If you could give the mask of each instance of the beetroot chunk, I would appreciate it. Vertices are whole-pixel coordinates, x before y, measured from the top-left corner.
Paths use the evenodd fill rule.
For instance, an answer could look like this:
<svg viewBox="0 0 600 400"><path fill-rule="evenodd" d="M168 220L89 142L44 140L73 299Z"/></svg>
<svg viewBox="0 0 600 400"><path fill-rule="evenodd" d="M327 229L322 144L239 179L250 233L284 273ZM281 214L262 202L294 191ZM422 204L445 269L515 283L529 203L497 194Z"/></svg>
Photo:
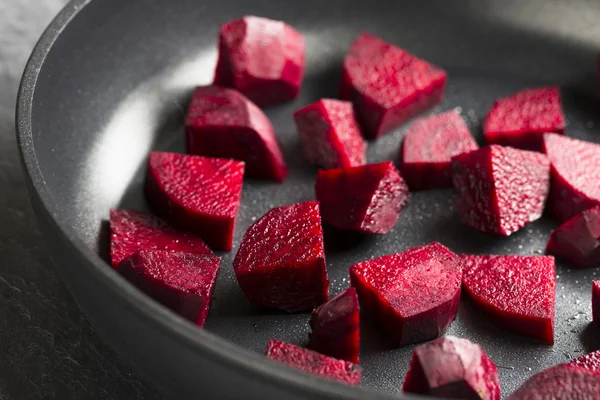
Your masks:
<svg viewBox="0 0 600 400"><path fill-rule="evenodd" d="M241 198L244 169L244 162L161 152L152 152L149 158L146 182L146 198L156 214L170 220L176 225L195 232L210 246L222 250L231 250L232 246L234 226Z"/></svg>
<svg viewBox="0 0 600 400"><path fill-rule="evenodd" d="M600 266L600 207L595 207L584 211L574 217L552 232L546 249L547 253L552 254L560 258L565 260L574 266L583 268L596 267Z"/></svg>
<svg viewBox="0 0 600 400"><path fill-rule="evenodd" d="M592 282L592 312L593 322L600 328L600 280L596 280Z"/></svg>
<svg viewBox="0 0 600 400"><path fill-rule="evenodd" d="M354 102L366 138L375 139L395 128L404 122L441 101L447 76L445 71L417 57L370 34L365 33L357 37L351 46L344 60L341 90L341 99Z"/></svg>
<svg viewBox="0 0 600 400"><path fill-rule="evenodd" d="M548 203L548 208L551 215L560 222L565 222L582 211L592 207L600 205L600 164L600 145L576 139L554 134L545 134L543 140L543 150L551 163L551 190Z"/></svg>
<svg viewBox="0 0 600 400"><path fill-rule="evenodd" d="M252 303L261 306L275 308L290 312L309 311L328 300L328 284L319 205L315 200L272 209L252 225L245 234L233 263L234 270L241 288Z"/></svg>
<svg viewBox="0 0 600 400"><path fill-rule="evenodd" d="M312 163L327 168L343 168L362 165L366 163L366 144L361 135L360 127L356 121L352 104L344 101L329 99L323 99L296 111L294 117L305 156Z"/></svg>
<svg viewBox="0 0 600 400"><path fill-rule="evenodd" d="M561 107L560 92L559 87L546 87L544 88L527 89L496 101L489 112L484 123L484 136L487 143L513 147L536 151L541 151L543 133L552 132L563 134L565 129L565 118Z"/></svg>
<svg viewBox="0 0 600 400"><path fill-rule="evenodd" d="M219 269L220 258L212 255L202 255L160 250L141 250L125 260L119 265L118 270L122 275L144 292L167 307L191 321L200 327L204 326L210 306Z"/></svg>
<svg viewBox="0 0 600 400"><path fill-rule="evenodd" d="M543 154L506 147L493 145L453 157L452 161L453 181L458 197L457 210L461 221L468 226L486 233L508 236L527 224L541 217L550 187L549 162Z"/></svg>
<svg viewBox="0 0 600 400"><path fill-rule="evenodd" d="M355 288L351 287L314 310L310 318L309 323L312 331L309 335L309 342L308 347L322 354L338 359L346 360L355 364L359 364L360 328L360 321L358 297Z"/></svg>
<svg viewBox="0 0 600 400"><path fill-rule="evenodd" d="M571 360L568 364L585 368L600 373L600 350L590 353L589 353Z"/></svg>
<svg viewBox="0 0 600 400"><path fill-rule="evenodd" d="M451 157L478 149L478 146L461 116L456 110L451 111L420 119L412 124L405 134L400 151L399 160L400 170L411 191L452 187L452 178Z"/></svg>
<svg viewBox="0 0 600 400"><path fill-rule="evenodd" d="M372 315L397 345L401 346L437 338L444 333L456 315L460 298L462 266L461 259L445 247L438 243L432 243L421 247L363 262L350 267L351 285L357 289L362 308Z"/></svg>
<svg viewBox="0 0 600 400"><path fill-rule="evenodd" d="M458 399L487 400L500 400L500 387L497 368L484 352L480 346L467 340L451 336L445 336L434 341L417 347L413 353L409 370L403 385L403 392L422 394L435 397Z"/></svg>
<svg viewBox="0 0 600 400"><path fill-rule="evenodd" d="M272 339L268 343L265 352L266 357L270 359L287 365L292 368L306 372L327 379L333 380L351 385L360 385L362 376L362 368L347 361L340 360L320 354L314 351L303 348L287 343Z"/></svg>
<svg viewBox="0 0 600 400"><path fill-rule="evenodd" d="M364 233L383 234L391 230L397 222L400 212L408 202L409 196L409 189L391 161L378 164L370 164L362 166L343 169L320 170L318 174L315 185L316 197L320 201L322 216L329 223L339 229L355 231Z"/></svg>
<svg viewBox="0 0 600 400"><path fill-rule="evenodd" d="M203 86L197 88L194 93L188 111L186 121L186 135L187 153L210 157L230 158L246 162L246 175L253 178L271 179L281 182L285 179L288 171L273 128L267 116L253 103L244 96L235 90L214 86Z"/></svg>
<svg viewBox="0 0 600 400"><path fill-rule="evenodd" d="M527 256L464 255L463 287L479 308L499 325L516 333L536 339L549 344L554 343L555 286L556 276L554 258L550 256L531 257Z"/></svg>
<svg viewBox="0 0 600 400"><path fill-rule="evenodd" d="M110 210L110 228L111 236L110 245L112 267L116 268L124 259L132 255L139 250L170 250L188 253L211 255L213 254L209 247L198 237L176 230L160 219L142 212L129 210Z"/></svg>
<svg viewBox="0 0 600 400"><path fill-rule="evenodd" d="M259 106L269 105L290 100L296 97L299 92L303 79L305 60L305 41L303 36L297 31L283 22L254 16L247 16L240 19L231 21L221 26L219 33L219 55L215 75L214 84L236 88Z"/></svg>

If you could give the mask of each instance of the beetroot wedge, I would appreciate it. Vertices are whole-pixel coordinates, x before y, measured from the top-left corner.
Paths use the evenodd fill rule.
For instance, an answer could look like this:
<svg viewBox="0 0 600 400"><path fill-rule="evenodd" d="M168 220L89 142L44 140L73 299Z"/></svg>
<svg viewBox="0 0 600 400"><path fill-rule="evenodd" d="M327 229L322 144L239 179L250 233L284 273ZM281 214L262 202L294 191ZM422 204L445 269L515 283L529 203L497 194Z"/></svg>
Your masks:
<svg viewBox="0 0 600 400"><path fill-rule="evenodd" d="M600 207L597 206L582 212L566 222L558 228L553 231L547 245L546 252L566 261L571 265L576 267L585 268L596 267L600 266Z"/></svg>
<svg viewBox="0 0 600 400"><path fill-rule="evenodd" d="M582 211L592 207L600 205L600 163L600 145L555 134L545 134L543 140L543 150L551 163L551 190L548 201L548 208L551 215L560 222L565 222Z"/></svg>
<svg viewBox="0 0 600 400"><path fill-rule="evenodd" d="M460 298L461 286L462 263L460 258L445 247L438 243L432 243L427 245L360 263L350 267L350 277L352 286L356 288L363 309L372 316L382 326L389 336L396 344L401 346L437 338L444 333L456 315Z"/></svg>
<svg viewBox="0 0 600 400"><path fill-rule="evenodd" d="M576 358L570 361L569 364L585 368L600 373L600 350L598 351L592 352Z"/></svg>
<svg viewBox="0 0 600 400"><path fill-rule="evenodd" d="M444 398L475 400L500 400L500 387L497 368L484 352L480 346L467 340L451 336L446 336L415 348L410 363L410 368L406 376L403 387L404 392Z"/></svg>
<svg viewBox="0 0 600 400"><path fill-rule="evenodd" d="M355 231L364 233L383 234L391 230L397 222L400 212L408 202L409 196L409 189L391 161L378 164L370 164L353 168L323 170L319 171L315 185L316 196L320 203L322 216L329 223L339 229Z"/></svg>
<svg viewBox="0 0 600 400"><path fill-rule="evenodd" d="M352 104L344 101L329 99L323 99L296 111L294 117L305 156L312 163L327 168L343 168L362 165L366 163L366 144L362 137L359 125L356 121Z"/></svg>
<svg viewBox="0 0 600 400"><path fill-rule="evenodd" d="M593 321L596 325L596 326L600 327L600 280L592 281L592 313Z"/></svg>
<svg viewBox="0 0 600 400"><path fill-rule="evenodd" d="M463 287L478 308L496 323L504 328L525 336L531 337L549 344L554 344L555 286L556 276L554 258L550 256L532 257L528 256L464 255Z"/></svg>
<svg viewBox="0 0 600 400"><path fill-rule="evenodd" d="M441 101L447 76L445 71L417 57L370 34L365 33L357 37L351 46L344 60L341 90L341 99L354 102L365 137L369 139L375 139L395 128L412 117L422 112Z"/></svg>
<svg viewBox="0 0 600 400"><path fill-rule="evenodd" d="M196 233L210 246L222 250L232 250L233 230L241 198L244 169L244 162L161 152L152 152L149 158L146 181L146 198L156 214L169 220L178 226Z"/></svg>
<svg viewBox="0 0 600 400"><path fill-rule="evenodd" d="M320 353L334 358L348 361L357 364L359 363L360 329L360 321L358 297L355 289L351 287L314 310L309 321L312 331L309 335L309 342L308 347Z"/></svg>
<svg viewBox="0 0 600 400"><path fill-rule="evenodd" d="M487 116L483 126L486 143L514 147L528 150L541 151L543 133L552 132L563 134L565 129L565 118L561 107L560 92L559 87L547 87L522 90L508 97L497 100L492 107Z"/></svg>
<svg viewBox="0 0 600 400"><path fill-rule="evenodd" d="M212 255L202 255L160 250L141 250L125 260L119 265L118 270L122 275L144 292L172 310L180 314L200 327L204 326L210 306L219 269L220 258Z"/></svg>
<svg viewBox="0 0 600 400"><path fill-rule="evenodd" d="M452 110L440 114L420 119L412 124L405 134L400 151L399 159L400 171L411 191L452 187L452 178L451 157L478 149L478 146L461 116L457 111Z"/></svg>
<svg viewBox="0 0 600 400"><path fill-rule="evenodd" d="M315 200L272 209L252 225L245 234L233 263L234 270L241 288L252 303L261 306L275 308L290 312L309 311L328 300L328 284L319 205Z"/></svg>
<svg viewBox="0 0 600 400"><path fill-rule="evenodd" d="M464 224L486 233L507 236L522 228L528 223L541 217L550 188L549 163L545 156L539 153L494 145L467 153L452 157L453 182L458 195L457 209L459 218Z"/></svg>
<svg viewBox="0 0 600 400"><path fill-rule="evenodd" d="M305 60L305 41L303 36L297 31L283 22L269 19L251 16L247 16L240 19L231 21L221 26L219 33L219 55L215 75L214 84L236 88L258 105L263 106L290 100L296 97L299 92L303 79Z"/></svg>
<svg viewBox="0 0 600 400"><path fill-rule="evenodd" d="M195 90L188 111L186 121L186 141L188 153L202 156L228 158L244 161L246 176L253 178L270 179L281 182L285 179L288 171L273 128L268 118L257 106L236 90L215 86L201 86Z"/></svg>
<svg viewBox="0 0 600 400"><path fill-rule="evenodd" d="M129 210L110 210L110 228L111 236L110 245L112 267L116 268L123 260L140 250L170 250L189 253L212 255L210 248L199 238L193 235L176 230L160 219L142 212Z"/></svg>

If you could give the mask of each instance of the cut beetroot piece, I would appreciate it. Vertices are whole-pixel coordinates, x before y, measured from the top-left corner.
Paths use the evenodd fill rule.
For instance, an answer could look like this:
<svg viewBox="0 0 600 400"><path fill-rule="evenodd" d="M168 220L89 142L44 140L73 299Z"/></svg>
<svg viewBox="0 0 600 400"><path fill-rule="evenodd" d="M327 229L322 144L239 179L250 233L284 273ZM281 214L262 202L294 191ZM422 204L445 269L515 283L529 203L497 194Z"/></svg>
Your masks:
<svg viewBox="0 0 600 400"><path fill-rule="evenodd" d="M337 359L320 354L314 351L276 340L272 339L268 343L265 352L266 357L270 359L287 365L295 369L300 370L327 379L333 380L351 385L360 385L362 376L362 368L359 366L347 361Z"/></svg>
<svg viewBox="0 0 600 400"><path fill-rule="evenodd" d="M445 247L438 243L432 243L425 246L414 248L401 253L393 254L357 264L350 268L351 285L356 288L363 309L370 313L385 330L395 343L401 346L437 338L444 333L456 315L460 298L461 286L462 263L460 258Z"/></svg>
<svg viewBox="0 0 600 400"><path fill-rule="evenodd" d="M154 212L181 227L196 232L209 246L223 250L231 250L232 246L234 226L241 198L244 169L244 162L161 152L152 152L149 158L146 182L146 197Z"/></svg>
<svg viewBox="0 0 600 400"><path fill-rule="evenodd" d="M518 334L525 335L549 344L553 344L554 340L555 284L556 278L554 257L548 256L533 257L512 255L508 256L488 255L464 255L463 287L479 308L499 325Z"/></svg>
<svg viewBox="0 0 600 400"><path fill-rule="evenodd" d="M140 250L170 250L188 253L214 255L209 247L198 237L174 229L163 220L139 211L125 210L110 210L111 258L112 265L115 269L123 260Z"/></svg>
<svg viewBox="0 0 600 400"><path fill-rule="evenodd" d="M445 71L413 55L370 34L365 33L357 37L351 46L344 60L341 90L341 99L354 102L365 137L369 139L375 139L395 128L412 117L422 112L441 101L447 76Z"/></svg>
<svg viewBox="0 0 600 400"><path fill-rule="evenodd" d="M319 205L315 200L272 209L252 225L245 234L233 263L235 273L241 288L252 303L261 306L275 308L290 312L309 311L328 300L328 283Z"/></svg>
<svg viewBox="0 0 600 400"><path fill-rule="evenodd" d="M358 299L355 288L351 287L314 310L309 321L312 331L309 335L309 342L308 347L322 354L338 359L346 360L355 364L359 364L360 328L360 320Z"/></svg>
<svg viewBox="0 0 600 400"><path fill-rule="evenodd" d="M312 163L327 168L343 168L364 165L366 161L366 144L361 135L360 127L356 121L352 104L344 101L329 99L322 99L295 112L294 117L305 156Z"/></svg>
<svg viewBox="0 0 600 400"><path fill-rule="evenodd" d="M550 168L548 160L543 154L506 147L494 145L453 157L452 162L453 181L458 197L457 209L460 220L468 226L486 233L508 236L527 224L541 217L550 188Z"/></svg>
<svg viewBox="0 0 600 400"><path fill-rule="evenodd" d="M329 223L337 228L365 233L382 234L386 233L394 227L401 211L407 203L409 198L409 189L391 161L378 164L370 164L363 166L341 169L320 170L318 174L315 185L316 196L320 203L322 216Z"/></svg>
<svg viewBox="0 0 600 400"><path fill-rule="evenodd" d="M554 134L545 134L543 140L543 150L551 163L551 190L548 202L548 208L551 215L560 222L565 222L582 211L592 207L600 205L600 158L600 145L576 139Z"/></svg>
<svg viewBox="0 0 600 400"><path fill-rule="evenodd" d="M596 280L592 282L592 312L593 322L600 328L600 280Z"/></svg>
<svg viewBox="0 0 600 400"><path fill-rule="evenodd" d="M546 249L547 253L552 254L566 261L576 267L587 268L600 266L600 207L595 207L584 211L566 222L561 226L553 231L551 235Z"/></svg>
<svg viewBox="0 0 600 400"><path fill-rule="evenodd" d="M141 250L125 260L119 265L118 270L122 275L144 292L167 307L193 322L200 327L204 326L211 303L220 263L220 258L212 255L202 255L160 250Z"/></svg>
<svg viewBox="0 0 600 400"><path fill-rule="evenodd" d="M570 361L569 364L585 368L596 372L600 372L600 350L599 350L576 358Z"/></svg>
<svg viewBox="0 0 600 400"><path fill-rule="evenodd" d="M487 143L513 147L536 151L541 151L543 133L552 132L563 134L565 129L565 118L561 107L560 92L559 87L544 87L546 88L525 89L508 97L497 100L492 107L487 116L484 123L484 136Z"/></svg>
<svg viewBox="0 0 600 400"><path fill-rule="evenodd" d="M400 170L411 191L452 187L452 178L451 157L478 149L478 146L461 116L457 111L452 110L447 112L421 119L412 124L405 134L400 151L399 160Z"/></svg>
<svg viewBox="0 0 600 400"><path fill-rule="evenodd" d="M219 55L215 75L214 84L232 87L237 89L257 104L263 106L290 100L296 97L299 92L303 79L305 60L305 41L303 35L283 22L254 16L247 16L240 19L231 21L221 26L219 33Z"/></svg>
<svg viewBox="0 0 600 400"><path fill-rule="evenodd" d="M410 367L403 386L403 392L422 394L430 396L457 399L488 400L500 400L500 387L497 368L484 352L480 346L467 340L451 336L446 336L429 343L419 346L414 350L410 364Z"/></svg>
<svg viewBox="0 0 600 400"><path fill-rule="evenodd" d="M236 90L215 86L202 86L195 90L188 112L186 120L186 134L187 152L191 154L213 157L230 158L246 162L246 175L253 178L271 179L282 182L287 175L287 168L273 128L268 118L257 106Z"/></svg>

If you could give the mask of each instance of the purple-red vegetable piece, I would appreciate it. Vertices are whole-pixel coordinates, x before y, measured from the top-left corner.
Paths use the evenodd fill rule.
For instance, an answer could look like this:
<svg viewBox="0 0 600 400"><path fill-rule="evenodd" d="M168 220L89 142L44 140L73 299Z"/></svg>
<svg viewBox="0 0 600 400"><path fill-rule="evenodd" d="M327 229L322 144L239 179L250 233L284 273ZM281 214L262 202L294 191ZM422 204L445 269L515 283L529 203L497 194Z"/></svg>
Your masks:
<svg viewBox="0 0 600 400"><path fill-rule="evenodd" d="M571 360L568 364L577 366L585 368L600 373L600 350L590 353L589 353Z"/></svg>
<svg viewBox="0 0 600 400"><path fill-rule="evenodd" d="M593 321L596 325L596 326L600 328L600 280L593 280L592 283L592 317Z"/></svg>

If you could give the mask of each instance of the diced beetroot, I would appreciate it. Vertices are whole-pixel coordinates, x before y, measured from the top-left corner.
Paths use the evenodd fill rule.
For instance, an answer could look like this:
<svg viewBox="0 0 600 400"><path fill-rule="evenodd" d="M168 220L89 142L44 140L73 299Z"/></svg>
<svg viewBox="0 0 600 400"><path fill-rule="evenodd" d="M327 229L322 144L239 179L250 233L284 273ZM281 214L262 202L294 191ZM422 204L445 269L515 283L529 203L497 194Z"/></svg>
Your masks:
<svg viewBox="0 0 600 400"><path fill-rule="evenodd" d="M358 299L355 288L351 287L314 310L309 321L312 331L309 335L309 342L308 347L322 354L338 359L346 360L355 364L359 364L360 328L360 320Z"/></svg>
<svg viewBox="0 0 600 400"><path fill-rule="evenodd" d="M362 137L359 125L356 121L352 103L343 101L330 99L323 99L296 111L294 117L305 156L312 163L327 168L341 168L364 165L366 161L366 143Z"/></svg>
<svg viewBox="0 0 600 400"><path fill-rule="evenodd" d="M215 86L202 86L195 89L186 119L186 136L187 152L191 154L213 157L230 158L246 162L246 175L253 178L272 179L281 182L286 178L288 170L273 128L268 118L257 106L236 90Z"/></svg>
<svg viewBox="0 0 600 400"><path fill-rule="evenodd" d="M436 397L459 399L486 400L500 400L500 387L497 368L484 352L480 346L467 340L451 336L445 336L434 341L417 347L413 353L409 368L403 387L403 392L421 394Z"/></svg>
<svg viewBox="0 0 600 400"><path fill-rule="evenodd" d="M550 187L550 167L547 158L540 153L493 145L468 153L464 153L452 158L453 183L458 195L457 209L460 220L468 226L486 233L508 236L527 224L541 217Z"/></svg>
<svg viewBox="0 0 600 400"><path fill-rule="evenodd" d="M360 385L362 376L362 368L347 361L340 360L320 354L314 351L276 340L272 339L268 342L265 352L266 357L270 359L287 365L292 368L316 375L323 378L333 380L351 385Z"/></svg>
<svg viewBox="0 0 600 400"><path fill-rule="evenodd" d="M399 217L400 212L408 202L409 196L409 189L391 161L378 164L370 164L362 166L342 169L319 170L315 185L316 196L320 203L322 216L330 224L340 229L356 231L365 233L382 234L386 233L393 228Z"/></svg>
<svg viewBox="0 0 600 400"><path fill-rule="evenodd" d="M574 266L583 268L596 267L600 266L600 207L597 206L582 212L566 222L552 232L546 249L547 253L552 254L568 262Z"/></svg>
<svg viewBox="0 0 600 400"><path fill-rule="evenodd" d="M438 243L432 243L421 247L363 262L350 267L351 285L356 288L363 309L372 315L385 330L395 343L401 346L433 339L443 334L454 319L458 308L461 289L462 262L460 258L445 247Z"/></svg>
<svg viewBox="0 0 600 400"><path fill-rule="evenodd" d="M219 269L220 258L212 255L205 255L159 250L141 250L126 259L119 265L118 270L122 275L144 292L167 307L193 322L200 327L204 326L209 310Z"/></svg>
<svg viewBox="0 0 600 400"><path fill-rule="evenodd" d="M261 306L275 308L290 312L309 311L328 300L328 283L319 204L315 200L271 209L247 230L233 262L234 270L241 288L252 303Z"/></svg>
<svg viewBox="0 0 600 400"><path fill-rule="evenodd" d="M569 364L585 368L596 372L600 372L600 350L598 351L592 352L576 358L570 361Z"/></svg>
<svg viewBox="0 0 600 400"><path fill-rule="evenodd" d="M445 71L373 35L365 33L357 37L351 46L344 60L341 90L341 99L354 102L365 137L369 139L375 139L395 128L412 117L422 112L441 101L447 76Z"/></svg>
<svg viewBox="0 0 600 400"><path fill-rule="evenodd" d="M176 225L197 233L209 246L223 250L231 250L232 246L234 225L240 203L245 163L237 161L161 152L152 152L149 158L146 182L146 198L156 214L170 220Z"/></svg>
<svg viewBox="0 0 600 400"><path fill-rule="evenodd" d="M484 123L484 136L487 143L513 147L536 151L541 151L543 133L552 132L563 134L565 129L565 118L561 106L560 91L558 87L546 87L544 88L526 89L496 101L489 112Z"/></svg>
<svg viewBox="0 0 600 400"><path fill-rule="evenodd" d="M592 312L593 322L600 328L600 280L596 280L592 282Z"/></svg>
<svg viewBox="0 0 600 400"><path fill-rule="evenodd" d="M512 255L508 256L490 255L464 255L463 287L479 308L499 325L518 334L525 335L549 344L554 344L555 290L556 275L554 257L548 256L533 257Z"/></svg>
<svg viewBox="0 0 600 400"><path fill-rule="evenodd" d="M123 260L140 250L170 250L188 253L211 255L213 254L209 247L199 238L193 235L176 230L161 219L138 211L126 210L110 210L111 260L113 268L117 267Z"/></svg>
<svg viewBox="0 0 600 400"><path fill-rule="evenodd" d="M232 87L237 89L257 104L261 106L269 105L293 99L299 92L303 78L305 62L305 41L303 35L284 22L253 16L247 16L240 19L234 20L222 25L219 32L219 55L215 75L214 84Z"/></svg>
<svg viewBox="0 0 600 400"><path fill-rule="evenodd" d="M413 123L405 134L401 147L399 157L400 170L411 191L452 187L452 178L451 157L478 149L478 146L463 119L457 111L452 110L440 114L420 119Z"/></svg>
<svg viewBox="0 0 600 400"><path fill-rule="evenodd" d="M543 149L551 164L551 190L548 202L548 208L551 215L560 222L565 222L582 211L592 207L600 205L600 163L600 145L564 136L553 134L545 134L543 140Z"/></svg>

